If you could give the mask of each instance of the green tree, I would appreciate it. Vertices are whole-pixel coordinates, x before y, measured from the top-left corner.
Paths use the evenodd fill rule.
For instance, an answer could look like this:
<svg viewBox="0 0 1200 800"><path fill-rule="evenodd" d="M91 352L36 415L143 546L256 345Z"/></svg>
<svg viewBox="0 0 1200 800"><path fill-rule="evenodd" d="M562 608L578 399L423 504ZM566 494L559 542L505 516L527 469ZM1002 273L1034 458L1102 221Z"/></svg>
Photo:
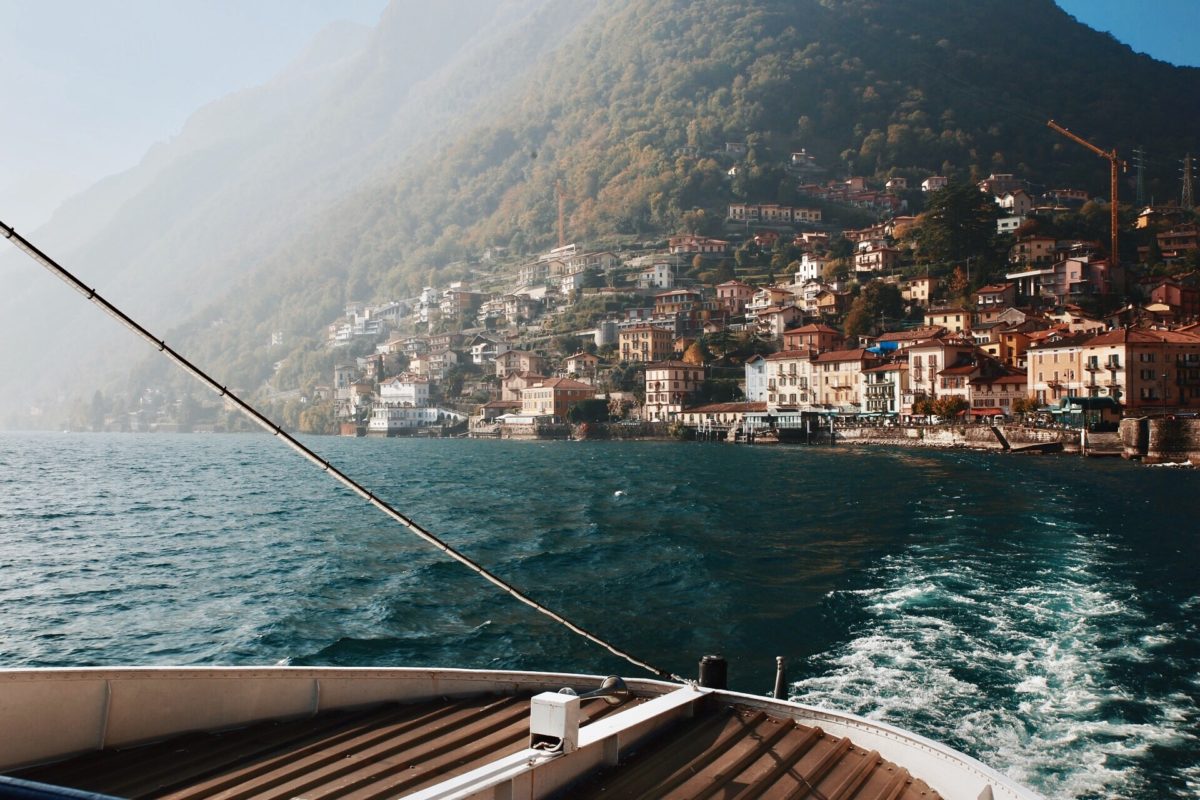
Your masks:
<svg viewBox="0 0 1200 800"><path fill-rule="evenodd" d="M582 346L582 340L578 335L572 334L566 334L555 338L555 342L556 348L561 355L566 356L573 355L581 350Z"/></svg>
<svg viewBox="0 0 1200 800"><path fill-rule="evenodd" d="M722 329L706 336L702 337L708 350L715 356L719 358L724 358L736 345L732 332L725 328Z"/></svg>
<svg viewBox="0 0 1200 800"><path fill-rule="evenodd" d="M603 288L605 285L605 279L603 273L598 269L590 268L584 272L582 284L582 288L589 289Z"/></svg>
<svg viewBox="0 0 1200 800"><path fill-rule="evenodd" d="M609 405L606 399L591 398L579 401L571 405L568 410L567 417L569 421L576 424L588 422L607 422L609 418Z"/></svg>
<svg viewBox="0 0 1200 800"><path fill-rule="evenodd" d="M299 415L299 430L304 433L328 435L338 433L338 426L335 415L334 403L327 401L309 404Z"/></svg>
<svg viewBox="0 0 1200 800"><path fill-rule="evenodd" d="M991 197L969 184L954 182L929 195L926 212L922 214L912 232L918 258L928 263L942 264L965 260L970 257L980 258L993 256L995 232L995 221L998 216L998 208Z"/></svg>
<svg viewBox="0 0 1200 800"><path fill-rule="evenodd" d="M97 390L93 394L88 413L88 424L92 431L100 431L104 429L105 416L108 411L109 405L104 396L103 391Z"/></svg>
<svg viewBox="0 0 1200 800"><path fill-rule="evenodd" d="M186 392L179 401L177 422L182 426L189 427L198 421L201 409L200 405L190 392Z"/></svg>
<svg viewBox="0 0 1200 800"><path fill-rule="evenodd" d="M879 281L870 281L854 300L846 318L844 329L847 336L867 334L881 330L881 322L887 319L898 320L903 312L903 302L901 294L896 285Z"/></svg>
<svg viewBox="0 0 1200 800"><path fill-rule="evenodd" d="M696 399L699 403L713 403L732 402L742 399L743 395L737 379L714 378L705 380L702 384Z"/></svg>

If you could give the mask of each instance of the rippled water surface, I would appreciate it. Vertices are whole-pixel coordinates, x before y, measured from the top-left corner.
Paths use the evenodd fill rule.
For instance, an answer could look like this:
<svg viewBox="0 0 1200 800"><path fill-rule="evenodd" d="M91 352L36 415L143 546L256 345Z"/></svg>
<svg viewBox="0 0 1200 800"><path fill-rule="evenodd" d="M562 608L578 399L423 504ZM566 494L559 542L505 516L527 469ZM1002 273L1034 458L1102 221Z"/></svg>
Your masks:
<svg viewBox="0 0 1200 800"><path fill-rule="evenodd" d="M777 654L788 657L795 699L886 720L961 748L1053 798L1200 796L1200 573L1200 527L1195 516L1200 474L1111 462L969 453L644 443L358 440L312 439L312 446L412 517L554 608L651 662L686 675L705 652L727 655L734 689L768 692ZM633 669L537 615L413 539L266 436L0 435L0 666L210 664L431 665L633 673Z"/></svg>

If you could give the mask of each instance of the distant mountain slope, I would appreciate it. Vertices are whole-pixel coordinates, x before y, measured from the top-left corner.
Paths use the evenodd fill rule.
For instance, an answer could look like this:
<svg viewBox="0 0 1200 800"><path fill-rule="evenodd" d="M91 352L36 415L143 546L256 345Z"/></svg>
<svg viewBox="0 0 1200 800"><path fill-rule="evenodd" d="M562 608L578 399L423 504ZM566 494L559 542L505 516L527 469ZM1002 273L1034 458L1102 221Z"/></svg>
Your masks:
<svg viewBox="0 0 1200 800"><path fill-rule="evenodd" d="M1139 143L1157 158L1149 183L1162 197L1175 176L1171 159L1194 147L1200 107L1177 99L1200 96L1200 70L1176 68L1134 53L1111 37L1081 26L1048 0L913 0L906 2L787 0L627 0L607 4L529 76L526 88L432 158L412 158L389 179L338 206L319 235L303 236L265 264L258 284L270 287L280 313L261 302L245 304L228 332L194 339L210 357L250 384L265 373L265 359L251 372L240 370L253 361L240 342L261 343L268 330L286 328L292 337L311 335L348 299L402 294L418 287L431 271L495 243L528 250L551 243L555 226L554 182L564 180L571 238L600 239L617 234L660 235L675 229L683 212L697 205L721 213L722 204L737 196L766 201L788 199L779 171L763 168L758 179L729 183L714 153L727 141L751 142L750 163L777 164L803 146L834 173L901 174L1014 172L1043 185L1074 185L1107 195L1106 167L1099 159L1044 127L1051 115L1100 144L1127 152Z"/></svg>
<svg viewBox="0 0 1200 800"><path fill-rule="evenodd" d="M1107 195L1105 163L1044 127L1050 116L1106 148L1144 146L1150 156L1149 189L1160 198L1175 193L1176 159L1195 147L1200 121L1200 70L1158 63L1074 21L1049 0L613 0L600 4L532 0L477 10L447 9L447 28L407 29L413 3L394 3L366 49L338 60L307 94L270 121L272 136L258 138L255 124L230 121L216 126L229 137L171 160L149 191L132 200L100 237L111 260L118 258L123 238L150 225L162 231L136 251L138 276L148 275L148 258L177 264L179 252L189 253L188 280L211 289L240 279L225 297L179 328L191 347L241 385L257 385L280 354L265 347L270 330L285 330L290 342L316 335L346 299L403 295L455 261L498 243L526 252L553 241L556 180L565 184L571 237L595 241L618 235L658 236L676 229L683 213L696 206L718 213L729 199L788 200L793 188L778 168L790 150L805 148L834 174L1016 173L1040 185L1074 185ZM728 182L721 147L731 141L751 143L745 176ZM444 58L409 64L404 36L443 42ZM247 161L231 159L246 138L259 143ZM425 79L394 83L396 71L411 68ZM185 203L163 204L170 191L180 191ZM193 307L212 294L198 291Z"/></svg>
<svg viewBox="0 0 1200 800"><path fill-rule="evenodd" d="M153 147L138 167L103 181L65 206L35 236L40 244L156 328L176 324L222 296L266 256L309 229L332 202L383 174L417 147L429 150L440 131L469 122L479 105L489 103L540 57L543 43L557 41L591 11L584 0L448 0L434 4L408 0L394 0L373 32L342 25L327 30L286 70L269 84L232 95L197 111L176 138ZM57 283L33 272L19 253L0 252L0 278L19 289L0 296L0 334L9 345L0 353L3 395L28 403L33 395L103 380L102 372L127 371L132 345L122 333L79 307ZM50 309L65 309L73 324L45 324Z"/></svg>

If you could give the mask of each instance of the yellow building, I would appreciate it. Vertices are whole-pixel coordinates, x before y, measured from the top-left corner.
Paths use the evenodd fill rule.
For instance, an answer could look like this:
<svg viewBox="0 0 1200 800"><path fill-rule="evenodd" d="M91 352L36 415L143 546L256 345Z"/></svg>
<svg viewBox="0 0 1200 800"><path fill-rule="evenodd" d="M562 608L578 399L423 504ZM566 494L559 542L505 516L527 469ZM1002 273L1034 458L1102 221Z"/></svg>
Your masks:
<svg viewBox="0 0 1200 800"><path fill-rule="evenodd" d="M654 362L669 359L673 354L673 333L668 329L645 325L641 325L620 331L618 338L619 342L620 360L626 362Z"/></svg>
<svg viewBox="0 0 1200 800"><path fill-rule="evenodd" d="M941 327L950 333L969 333L971 329L971 312L963 308L957 307L944 307L928 309L924 315L924 325Z"/></svg>
<svg viewBox="0 0 1200 800"><path fill-rule="evenodd" d="M594 398L596 393L594 388L587 384L567 378L555 378L532 384L521 391L521 414L531 416L553 416L564 420L571 406L581 401Z"/></svg>

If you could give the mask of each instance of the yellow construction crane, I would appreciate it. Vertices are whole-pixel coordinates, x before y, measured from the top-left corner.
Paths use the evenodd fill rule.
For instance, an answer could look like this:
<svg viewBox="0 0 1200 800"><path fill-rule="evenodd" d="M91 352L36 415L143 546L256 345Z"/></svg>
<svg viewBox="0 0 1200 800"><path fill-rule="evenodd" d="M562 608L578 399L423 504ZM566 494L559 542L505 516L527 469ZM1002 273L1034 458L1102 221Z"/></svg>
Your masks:
<svg viewBox="0 0 1200 800"><path fill-rule="evenodd" d="M1109 160L1111 168L1110 193L1111 226L1110 261L1112 267L1117 267L1119 263L1118 236L1119 221L1118 216L1118 179L1119 169L1126 169L1128 164L1120 159L1115 148L1111 151L1106 151L1091 143L1058 124L1053 120L1049 120L1047 124L1050 128L1090 150L1101 157Z"/></svg>

